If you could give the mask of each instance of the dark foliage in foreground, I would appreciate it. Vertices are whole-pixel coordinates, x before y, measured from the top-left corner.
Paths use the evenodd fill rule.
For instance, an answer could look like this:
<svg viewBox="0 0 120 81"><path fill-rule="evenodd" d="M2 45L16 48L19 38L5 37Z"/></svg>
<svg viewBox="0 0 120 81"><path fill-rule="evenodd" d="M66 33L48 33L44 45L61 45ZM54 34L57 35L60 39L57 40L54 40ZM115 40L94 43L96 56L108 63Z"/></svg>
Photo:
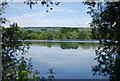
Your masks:
<svg viewBox="0 0 120 81"><path fill-rule="evenodd" d="M98 56L94 59L98 61L98 63L97 65L92 67L92 68L94 75L100 75L107 76L109 77L111 81L120 81L120 2L106 2L102 3L102 2L97 3L93 2L86 2L85 4L89 5L88 9L89 9L88 13L92 16L93 20L91 24L91 27L92 25L94 31L93 32L94 36L101 41L99 42L103 44L103 45L99 47L96 51L96 56Z"/></svg>

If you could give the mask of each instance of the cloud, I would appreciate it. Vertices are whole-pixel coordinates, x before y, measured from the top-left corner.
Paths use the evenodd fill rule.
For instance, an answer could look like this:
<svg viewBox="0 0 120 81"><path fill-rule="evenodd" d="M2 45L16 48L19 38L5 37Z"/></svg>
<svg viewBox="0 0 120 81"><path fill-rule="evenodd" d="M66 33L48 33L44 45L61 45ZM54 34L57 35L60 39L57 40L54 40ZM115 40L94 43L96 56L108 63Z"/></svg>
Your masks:
<svg viewBox="0 0 120 81"><path fill-rule="evenodd" d="M92 58L93 58L94 54L93 55L94 50L92 48L88 49L83 49L80 47L79 46L78 50L63 50L57 47L53 46L50 48L44 47L43 45L43 47L39 45L36 45L36 47L33 46L29 49L31 50L35 50L36 48L38 49L42 49L38 51L32 51L28 54L25 55L25 57L31 57L37 61L37 62L41 62L47 65L57 65L66 64L64 65L69 64L74 64L78 62L78 63L82 64L86 63L85 62L81 62L82 60L86 60L86 59L88 60ZM87 61L86 61L87 64L89 62ZM58 52L57 54L55 53ZM47 52L46 50L47 48ZM89 54L88 52L89 50ZM54 50L56 51L53 51ZM72 60L69 60L70 59Z"/></svg>
<svg viewBox="0 0 120 81"><path fill-rule="evenodd" d="M35 8L31 10L27 9L26 10L26 6L24 9L22 9L19 7L21 6L22 6L20 2L18 5L13 5L12 8L11 7L8 11L8 15L5 17L9 20L10 20L11 23L16 22L18 23L20 27L23 26L80 26L84 27L82 26L86 27L87 26L88 28L89 24L88 24L91 20L91 19L88 15L84 10L81 9L86 7L83 7L83 4L82 7L77 6L79 5L75 6L77 5L72 6L72 4L76 4L77 3L73 3L67 4L69 3L65 4L67 3L61 3L61 5L54 7L55 8L51 11L47 13L43 11L42 10L44 9L39 7L41 6L37 7L39 6L34 6ZM18 9L18 10L17 12L13 10L17 10ZM18 7L19 8L20 8L19 10Z"/></svg>
<svg viewBox="0 0 120 81"><path fill-rule="evenodd" d="M60 17L62 18L57 17L59 18L49 18L45 16L47 16L46 13L36 13L34 14L25 14L21 16L11 17L10 17L6 19L10 20L11 23L16 22L21 26L42 26L40 25L45 26L78 26L89 27L89 23L91 23L89 21L85 22L86 20L86 18L83 19L83 21L79 21L82 19L75 17L77 18L73 17L75 18L70 17L72 18L62 17L64 18Z"/></svg>
<svg viewBox="0 0 120 81"><path fill-rule="evenodd" d="M85 21L82 22L80 21L77 21L75 17L75 19L69 18L71 19L67 18L69 19L65 18L61 19L63 18L52 18L54 19L50 18L45 18L45 14L41 13L40 13L38 14L25 15L16 17L8 18L11 22L11 23L16 22L21 26L39 26L43 25L46 26L44 25L48 26L46 25L51 26L78 26L89 27L89 24L87 24L91 22L82 23Z"/></svg>
<svg viewBox="0 0 120 81"><path fill-rule="evenodd" d="M11 22L9 23L17 22L17 23L21 25L19 26L29 25L30 23L30 25L35 22L36 23L37 23L41 20L39 19L44 19L45 13L44 12L40 12L38 13L30 14L26 14L19 16L14 17L10 17L6 18Z"/></svg>
<svg viewBox="0 0 120 81"><path fill-rule="evenodd" d="M44 17L45 13L40 13L42 12L38 13L30 14L25 14L21 16L11 17L7 18L10 20L12 20L17 19L15 20L19 19L22 19L34 17Z"/></svg>
<svg viewBox="0 0 120 81"><path fill-rule="evenodd" d="M83 25L87 27L90 27L90 22L85 22Z"/></svg>
<svg viewBox="0 0 120 81"><path fill-rule="evenodd" d="M70 9L66 8L68 9L63 8L65 9L61 8L63 9L57 8L53 9L51 12L64 13L79 13L81 12L73 9L72 9L68 8Z"/></svg>

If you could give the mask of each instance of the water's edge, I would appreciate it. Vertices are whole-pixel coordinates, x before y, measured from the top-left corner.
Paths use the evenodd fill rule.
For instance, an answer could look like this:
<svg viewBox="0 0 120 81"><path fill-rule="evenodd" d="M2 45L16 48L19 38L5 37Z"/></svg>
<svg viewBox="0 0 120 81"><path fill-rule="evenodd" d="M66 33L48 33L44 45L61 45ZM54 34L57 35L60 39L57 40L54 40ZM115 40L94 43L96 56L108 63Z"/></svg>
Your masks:
<svg viewBox="0 0 120 81"><path fill-rule="evenodd" d="M86 40L88 41L84 40L86 41L82 40L83 41L79 40L81 41L77 40L23 40L26 42L73 42L86 43L99 43L99 41L97 40ZM24 41L22 40L17 40L20 41Z"/></svg>

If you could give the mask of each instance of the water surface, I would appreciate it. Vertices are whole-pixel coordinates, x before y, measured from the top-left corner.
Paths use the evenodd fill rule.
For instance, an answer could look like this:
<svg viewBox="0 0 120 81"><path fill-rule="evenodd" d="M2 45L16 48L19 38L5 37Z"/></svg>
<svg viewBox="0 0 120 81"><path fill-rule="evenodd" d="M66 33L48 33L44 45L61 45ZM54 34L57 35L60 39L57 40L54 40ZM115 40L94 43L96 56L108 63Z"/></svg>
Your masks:
<svg viewBox="0 0 120 81"><path fill-rule="evenodd" d="M47 75L48 69L52 68L55 73L55 78L58 79L104 79L108 77L96 76L98 77L93 76L93 72L92 71L91 66L94 66L97 62L93 59L97 56L95 54L95 50L99 45L100 44L89 43L71 42L40 42L38 43L31 43L30 46L29 52L26 54L24 55L29 58L32 57L33 69L40 71L40 76L43 77L47 77Z"/></svg>

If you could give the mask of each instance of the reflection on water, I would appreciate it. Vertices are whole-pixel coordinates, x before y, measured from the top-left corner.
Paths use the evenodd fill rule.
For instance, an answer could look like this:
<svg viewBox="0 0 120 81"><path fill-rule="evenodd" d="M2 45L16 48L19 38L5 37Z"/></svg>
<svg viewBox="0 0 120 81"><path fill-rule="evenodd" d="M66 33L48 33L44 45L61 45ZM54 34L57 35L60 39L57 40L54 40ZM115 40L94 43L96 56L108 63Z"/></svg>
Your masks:
<svg viewBox="0 0 120 81"><path fill-rule="evenodd" d="M116 52L114 51L115 47L110 47L104 46L100 47L99 48L100 44L73 42L60 42L62 43L57 42L53 42L35 43L31 42L23 44L24 43L15 42L12 44L11 42L7 42L7 44L5 44L9 46L4 46L2 47L3 53L2 59L3 61L3 78L7 73L14 72L10 69L12 69L16 70L16 63L18 66L18 63L14 62L18 59L16 58L23 56L28 58L32 58L32 62L33 68L34 70L38 70L40 73L39 77L45 77L45 79L48 75L47 74L47 70L49 69L53 69L55 73L55 78L58 79L106 79L110 78L111 80L112 81L119 81L120 79L120 55ZM22 49L25 49L27 45L28 48L28 43L30 47L28 52ZM27 53L25 54L26 55L21 55L20 49L23 52L21 53ZM18 54L18 56L15 55ZM95 61L94 59L95 57ZM16 51L17 50L19 51ZM8 72L9 71L11 72Z"/></svg>
<svg viewBox="0 0 120 81"><path fill-rule="evenodd" d="M62 49L78 49L80 47L84 49L88 49L91 48L95 49L99 44L95 43L86 43L72 42L40 42L42 43L38 42L38 43L29 42L30 44L39 45L43 47L47 47L51 48L52 46L55 47L53 46L57 47L56 46L61 48Z"/></svg>
<svg viewBox="0 0 120 81"><path fill-rule="evenodd" d="M60 43L60 47L63 49L78 49L78 44L80 43L75 43L71 42L73 43Z"/></svg>
<svg viewBox="0 0 120 81"><path fill-rule="evenodd" d="M100 45L98 44L82 43L75 42L70 43L72 42L64 43L66 42L58 43L49 43L45 42L47 43L31 43L29 52L24 56L28 57L32 57L33 68L38 70L39 72L40 70L40 76L42 76L47 77L46 72L48 68L52 68L54 70L55 74L55 78L58 79L97 79L95 78L103 79L108 77L97 76L99 77L94 77L92 73L91 66L96 64L96 61L94 61L95 56L95 52L93 51Z"/></svg>

